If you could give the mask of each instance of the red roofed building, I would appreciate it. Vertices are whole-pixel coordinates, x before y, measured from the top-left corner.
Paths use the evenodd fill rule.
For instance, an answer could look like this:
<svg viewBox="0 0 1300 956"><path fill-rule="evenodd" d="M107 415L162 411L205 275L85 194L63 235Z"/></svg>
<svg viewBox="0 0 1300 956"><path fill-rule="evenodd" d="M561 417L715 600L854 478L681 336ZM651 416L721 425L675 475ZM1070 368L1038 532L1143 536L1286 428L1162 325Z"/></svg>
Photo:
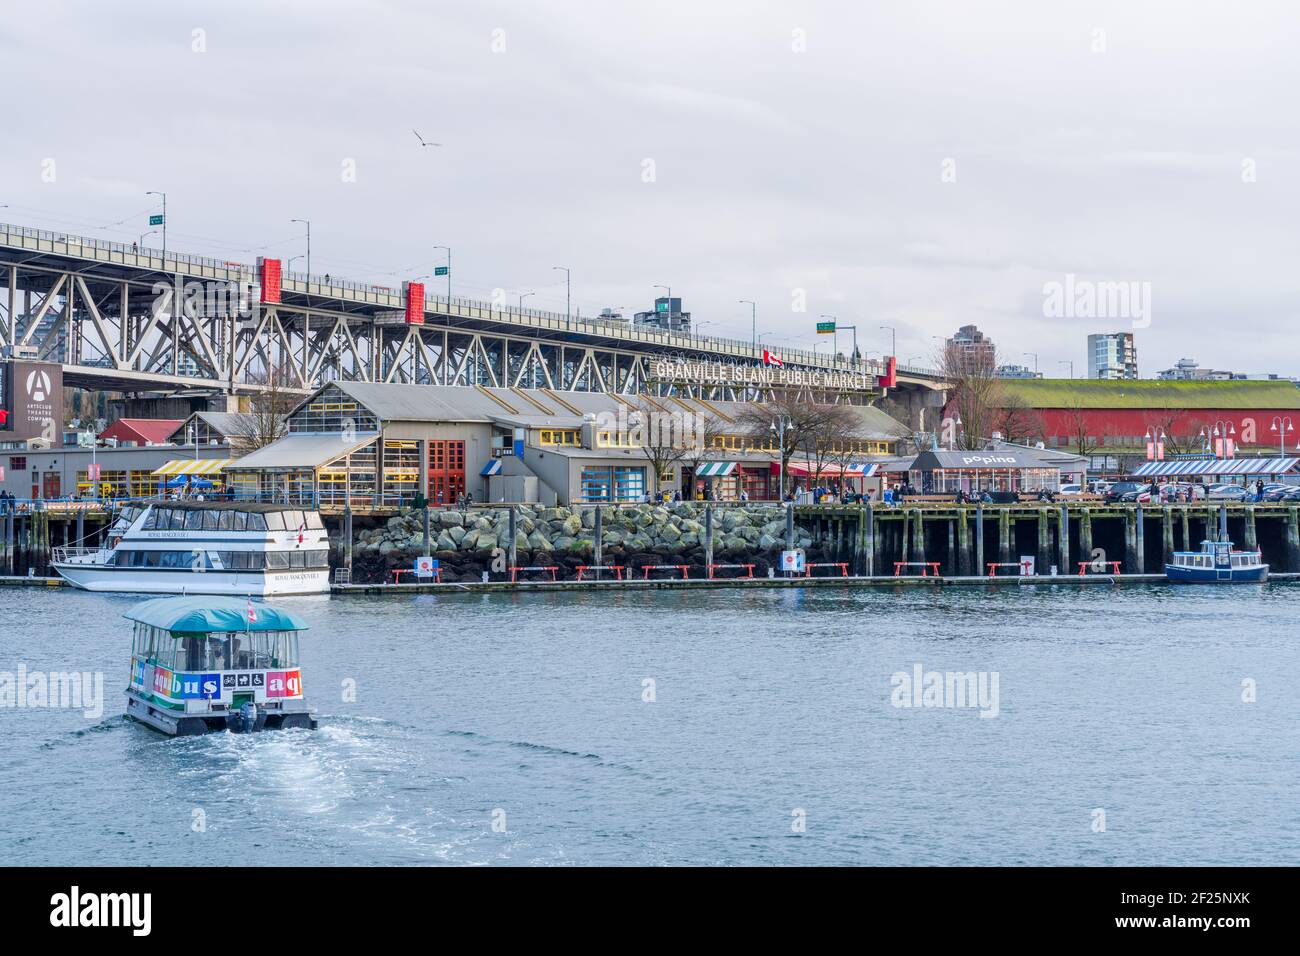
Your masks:
<svg viewBox="0 0 1300 956"><path fill-rule="evenodd" d="M109 426L98 436L100 440L115 439L120 443L134 443L141 446L148 445L165 444L184 420L164 419L144 419L122 418Z"/></svg>

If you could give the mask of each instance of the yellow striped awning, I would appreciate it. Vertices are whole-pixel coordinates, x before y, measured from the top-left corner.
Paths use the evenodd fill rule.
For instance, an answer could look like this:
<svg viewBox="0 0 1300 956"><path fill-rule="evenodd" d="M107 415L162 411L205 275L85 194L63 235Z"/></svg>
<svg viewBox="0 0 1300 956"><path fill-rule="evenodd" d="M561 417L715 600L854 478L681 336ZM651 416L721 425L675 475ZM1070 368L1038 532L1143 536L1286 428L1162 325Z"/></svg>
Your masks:
<svg viewBox="0 0 1300 956"><path fill-rule="evenodd" d="M169 460L162 466L151 473L155 475L168 476L183 475L210 475L219 473L223 468L231 463L233 459L185 459L181 460Z"/></svg>

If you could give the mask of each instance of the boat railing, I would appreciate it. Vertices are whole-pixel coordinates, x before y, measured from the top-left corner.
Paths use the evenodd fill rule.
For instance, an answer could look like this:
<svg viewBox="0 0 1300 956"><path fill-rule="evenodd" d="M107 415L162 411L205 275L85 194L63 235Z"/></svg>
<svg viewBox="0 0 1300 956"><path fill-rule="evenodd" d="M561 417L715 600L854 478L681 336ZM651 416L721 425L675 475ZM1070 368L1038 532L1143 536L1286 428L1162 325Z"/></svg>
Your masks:
<svg viewBox="0 0 1300 956"><path fill-rule="evenodd" d="M57 563L68 563L98 556L104 553L106 549L95 547L83 547L57 546L52 549L53 561Z"/></svg>

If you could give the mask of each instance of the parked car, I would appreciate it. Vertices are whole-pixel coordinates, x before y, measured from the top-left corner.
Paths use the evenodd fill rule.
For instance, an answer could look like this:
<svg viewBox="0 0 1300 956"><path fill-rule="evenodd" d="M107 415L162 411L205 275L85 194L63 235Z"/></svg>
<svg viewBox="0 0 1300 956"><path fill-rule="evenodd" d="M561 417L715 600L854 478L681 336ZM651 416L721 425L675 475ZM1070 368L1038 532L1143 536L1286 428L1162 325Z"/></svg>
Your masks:
<svg viewBox="0 0 1300 956"><path fill-rule="evenodd" d="M1244 501L1248 495L1247 491L1243 486L1232 484L1216 484L1209 487L1208 496L1209 500L1238 501Z"/></svg>
<svg viewBox="0 0 1300 956"><path fill-rule="evenodd" d="M1284 496L1292 486L1279 483L1271 483L1265 485L1262 493L1261 500L1267 502L1275 502L1283 500Z"/></svg>
<svg viewBox="0 0 1300 956"><path fill-rule="evenodd" d="M1107 480L1099 479L1090 483L1090 492L1103 495L1108 492L1113 483Z"/></svg>
<svg viewBox="0 0 1300 956"><path fill-rule="evenodd" d="M1105 494L1105 500L1110 503L1119 502L1147 502L1151 500L1153 485L1129 481L1122 481L1111 485Z"/></svg>
<svg viewBox="0 0 1300 956"><path fill-rule="evenodd" d="M1289 485L1280 500L1287 501L1300 501L1300 485Z"/></svg>
<svg viewBox="0 0 1300 956"><path fill-rule="evenodd" d="M1082 494L1082 487L1078 484L1064 484L1059 487L1058 495L1065 496L1070 496Z"/></svg>

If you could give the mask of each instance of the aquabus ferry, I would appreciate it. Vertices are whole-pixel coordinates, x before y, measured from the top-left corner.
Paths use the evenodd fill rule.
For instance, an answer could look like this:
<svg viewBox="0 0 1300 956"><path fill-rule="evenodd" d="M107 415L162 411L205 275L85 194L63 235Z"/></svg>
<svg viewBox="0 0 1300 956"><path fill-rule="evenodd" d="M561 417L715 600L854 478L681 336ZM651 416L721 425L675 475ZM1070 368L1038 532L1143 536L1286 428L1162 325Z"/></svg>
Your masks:
<svg viewBox="0 0 1300 956"><path fill-rule="evenodd" d="M271 595L321 593L329 591L328 537L318 512L292 506L233 502L159 502L151 505L125 507L108 532L103 548L54 548L53 567L73 585L89 591L166 594L234 594Z"/></svg>

